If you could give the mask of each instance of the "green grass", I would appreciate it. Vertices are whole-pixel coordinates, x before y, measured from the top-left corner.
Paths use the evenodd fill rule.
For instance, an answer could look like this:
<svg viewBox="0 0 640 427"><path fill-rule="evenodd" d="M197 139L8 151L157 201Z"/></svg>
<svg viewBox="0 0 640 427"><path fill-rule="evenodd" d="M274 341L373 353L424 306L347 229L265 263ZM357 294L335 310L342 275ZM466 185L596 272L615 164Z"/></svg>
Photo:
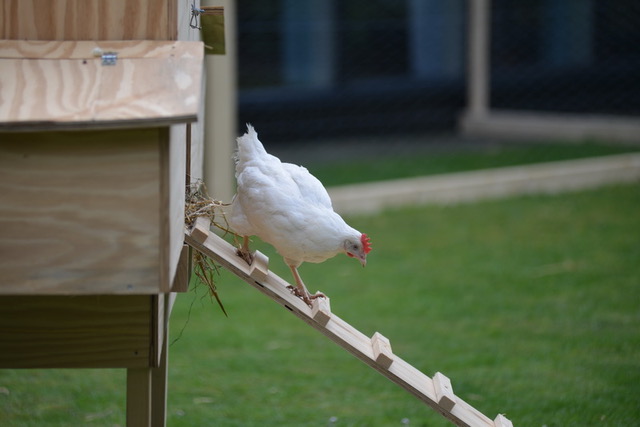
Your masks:
<svg viewBox="0 0 640 427"><path fill-rule="evenodd" d="M636 426L640 412L640 186L629 185L555 196L533 196L455 206L437 206L400 209L373 216L348 218L351 225L371 235L374 247L366 269L342 255L319 265L302 265L301 272L311 290L321 289L332 298L332 310L369 336L377 330L390 339L395 353L431 376L439 370L451 378L455 393L492 418L503 412L518 426ZM226 318L201 289L180 296L172 316L172 339L180 338L171 346L168 412L168 426L401 426L404 418L413 426L445 426L447 422L427 407L234 276L223 271L218 287L230 317ZM120 371L0 371L0 419L3 425L31 426L52 425L111 425L124 423L124 374ZM288 279L289 275L280 258L264 245L257 245L271 256L271 269Z"/></svg>
<svg viewBox="0 0 640 427"><path fill-rule="evenodd" d="M537 163L593 157L640 151L640 147L636 145L618 145L590 142L576 144L558 143L512 144L494 145L487 147L480 146L476 149L454 150L409 155L383 156L374 159L366 158L359 160L350 159L327 164L319 163L306 165L311 172L327 186L438 174Z"/></svg>

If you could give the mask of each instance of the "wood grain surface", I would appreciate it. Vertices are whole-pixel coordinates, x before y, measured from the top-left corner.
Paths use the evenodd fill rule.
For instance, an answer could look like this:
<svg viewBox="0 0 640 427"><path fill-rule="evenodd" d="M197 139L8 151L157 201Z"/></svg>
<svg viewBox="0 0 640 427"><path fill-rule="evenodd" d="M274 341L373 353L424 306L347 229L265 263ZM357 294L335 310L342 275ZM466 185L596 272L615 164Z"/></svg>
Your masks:
<svg viewBox="0 0 640 427"><path fill-rule="evenodd" d="M0 46L0 112L0 130L71 129L167 125L196 121L201 104L203 59L201 42L113 42L107 43L85 42L31 42L1 41ZM116 65L104 66L101 59L93 54L95 48L119 53Z"/></svg>
<svg viewBox="0 0 640 427"><path fill-rule="evenodd" d="M76 296L70 297L54 296L16 297L0 296L0 368L63 368L67 367L82 368L149 367L154 363L153 347L157 346L152 333L154 321L153 312L155 296Z"/></svg>
<svg viewBox="0 0 640 427"><path fill-rule="evenodd" d="M5 1L0 9L0 37L4 39L61 40L93 40L97 39L112 40L138 39L161 40L176 40L178 33L177 18L178 6L187 7L185 0L165 0L161 1L147 0L118 0L114 1L96 0L16 0Z"/></svg>
<svg viewBox="0 0 640 427"><path fill-rule="evenodd" d="M160 208L160 249L161 253L160 264L161 269L159 286L161 292L169 292L175 275L183 244L185 185L186 163L186 147L185 142L187 125L172 125L169 129L163 129L160 150Z"/></svg>
<svg viewBox="0 0 640 427"><path fill-rule="evenodd" d="M161 212L169 213L161 210L160 129L130 129L105 131L4 133L0 145L0 294L114 294L157 293L161 284ZM182 243L180 238L178 251L177 260Z"/></svg>

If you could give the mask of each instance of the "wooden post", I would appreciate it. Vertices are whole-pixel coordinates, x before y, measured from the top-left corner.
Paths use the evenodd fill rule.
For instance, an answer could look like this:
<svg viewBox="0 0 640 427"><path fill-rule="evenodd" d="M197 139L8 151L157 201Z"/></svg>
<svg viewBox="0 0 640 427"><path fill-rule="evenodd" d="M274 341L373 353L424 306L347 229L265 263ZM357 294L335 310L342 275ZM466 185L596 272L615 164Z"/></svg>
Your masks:
<svg viewBox="0 0 640 427"><path fill-rule="evenodd" d="M467 92L468 100L467 115L474 117L484 116L488 113L489 105L489 75L490 53L490 0L472 0L468 1L469 11L468 50L468 65Z"/></svg>
<svg viewBox="0 0 640 427"><path fill-rule="evenodd" d="M204 6L224 6L226 51L226 55L206 55L205 60L206 76L206 117L204 121L205 146L204 151L204 177L206 185L210 194L214 194L218 200L231 200L234 190L232 157L237 135L236 122L236 50L235 17L236 1L228 0L208 0L200 2Z"/></svg>
<svg viewBox="0 0 640 427"><path fill-rule="evenodd" d="M152 368L131 368L127 370L127 390L126 394L127 398L126 409L127 427L151 427L151 400Z"/></svg>
<svg viewBox="0 0 640 427"><path fill-rule="evenodd" d="M158 325L163 329L162 343L159 347L160 356L158 366L151 369L151 425L154 427L164 427L166 423L167 389L168 379L168 360L169 316L173 302L169 295L166 295L163 302L165 315L162 325Z"/></svg>

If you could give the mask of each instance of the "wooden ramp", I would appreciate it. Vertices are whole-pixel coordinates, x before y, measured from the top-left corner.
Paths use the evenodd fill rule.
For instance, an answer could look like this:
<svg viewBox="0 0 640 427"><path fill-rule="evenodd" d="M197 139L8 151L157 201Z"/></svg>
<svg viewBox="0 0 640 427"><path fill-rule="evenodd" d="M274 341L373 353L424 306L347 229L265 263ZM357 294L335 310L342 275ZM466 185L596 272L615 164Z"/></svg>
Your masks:
<svg viewBox="0 0 640 427"><path fill-rule="evenodd" d="M239 277L284 307L312 327L316 329L359 359L412 394L458 426L488 426L505 427L513 425L507 418L499 414L493 421L454 394L450 380L438 371L432 379L393 353L389 340L377 332L371 338L365 335L330 311L329 299L316 298L311 308L287 289L290 284L273 273L268 271L268 258L257 251L252 266L236 255L236 249L217 235L209 232L210 224L208 219L200 216L192 229L184 231L186 243L231 271Z"/></svg>

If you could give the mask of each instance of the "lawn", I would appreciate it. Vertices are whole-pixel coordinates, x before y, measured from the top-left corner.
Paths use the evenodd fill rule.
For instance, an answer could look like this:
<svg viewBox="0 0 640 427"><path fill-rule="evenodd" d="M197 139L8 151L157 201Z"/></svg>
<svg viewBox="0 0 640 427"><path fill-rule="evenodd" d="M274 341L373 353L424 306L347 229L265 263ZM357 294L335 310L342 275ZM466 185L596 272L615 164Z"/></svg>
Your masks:
<svg viewBox="0 0 640 427"><path fill-rule="evenodd" d="M332 298L332 311L370 336L376 330L391 339L394 352L430 376L439 370L451 378L455 393L490 417L503 412L518 426L637 426L640 415L640 189L637 184L552 196L531 196L453 206L433 206L396 209L376 215L348 218L350 224L372 236L373 248L366 270L342 255L319 265L303 265L300 272L312 291L320 289ZM201 286L179 297L172 318L168 415L168 426L443 426L448 424L426 406L229 273L223 272L218 280L219 291L229 315L227 319ZM0 424L11 426L76 425L124 425L124 372L120 370L84 371L0 370ZM271 268L287 280L290 276L281 259L263 244L256 245L271 256Z"/></svg>

